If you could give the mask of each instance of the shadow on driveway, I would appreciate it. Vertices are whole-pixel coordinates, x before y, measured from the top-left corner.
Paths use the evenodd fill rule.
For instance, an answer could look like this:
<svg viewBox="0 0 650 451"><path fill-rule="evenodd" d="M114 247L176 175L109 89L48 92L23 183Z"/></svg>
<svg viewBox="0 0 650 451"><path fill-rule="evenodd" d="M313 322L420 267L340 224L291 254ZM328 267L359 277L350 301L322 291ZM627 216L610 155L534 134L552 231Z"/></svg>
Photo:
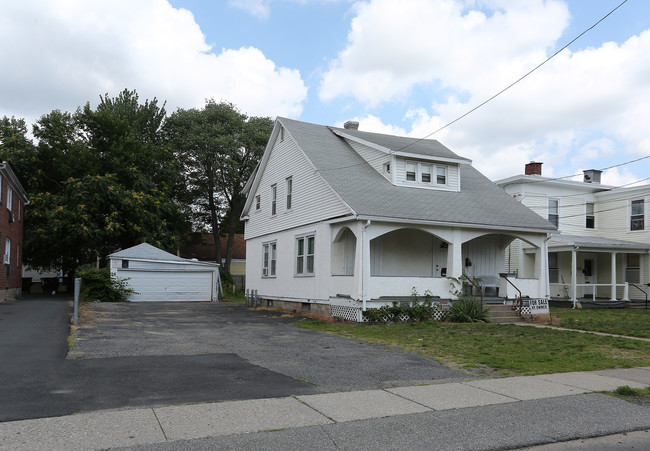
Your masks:
<svg viewBox="0 0 650 451"><path fill-rule="evenodd" d="M297 328L291 324L297 320L275 312L249 311L242 304L188 303L152 303L88 304L89 318L76 332L76 343L65 358L71 301L54 298L28 298L22 301L0 305L0 358L3 363L0 373L0 421L42 417L105 409L169 405L200 402L266 398L305 394L410 385L426 382L467 379L467 375L447 368L430 359L391 348Z"/></svg>

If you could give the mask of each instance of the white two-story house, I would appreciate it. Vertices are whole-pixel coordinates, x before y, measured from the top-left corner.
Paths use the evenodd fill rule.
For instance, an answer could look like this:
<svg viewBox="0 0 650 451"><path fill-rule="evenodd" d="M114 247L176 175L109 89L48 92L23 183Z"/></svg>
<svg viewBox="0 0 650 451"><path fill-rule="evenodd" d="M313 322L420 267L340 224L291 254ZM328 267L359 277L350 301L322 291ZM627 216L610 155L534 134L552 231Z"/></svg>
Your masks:
<svg viewBox="0 0 650 451"><path fill-rule="evenodd" d="M343 129L278 118L260 164L245 188L247 199L241 218L245 223L247 288L255 290L267 305L357 319L363 309L388 303L388 299L399 297L408 298L415 289L420 295L428 292L443 299L454 298L451 280L465 274L479 279L492 295L507 296L509 285L498 276L505 271L505 250L514 239L523 240L534 249L534 268L528 276L513 281L525 296L547 297L546 242L555 227L510 196L472 167L470 160L459 156L435 140L421 140L360 131L356 122L348 122Z"/></svg>
<svg viewBox="0 0 650 451"><path fill-rule="evenodd" d="M509 194L558 227L560 233L554 235L548 242L549 292L552 297L599 304L607 304L614 301L645 300L648 292L649 273L650 229L648 222L648 202L650 198L650 185L617 188L600 184L601 170L586 170L582 181L542 177L542 163L532 162L526 165L525 173L495 182ZM533 273L535 249L517 240L508 247L506 257L508 270L525 276Z"/></svg>

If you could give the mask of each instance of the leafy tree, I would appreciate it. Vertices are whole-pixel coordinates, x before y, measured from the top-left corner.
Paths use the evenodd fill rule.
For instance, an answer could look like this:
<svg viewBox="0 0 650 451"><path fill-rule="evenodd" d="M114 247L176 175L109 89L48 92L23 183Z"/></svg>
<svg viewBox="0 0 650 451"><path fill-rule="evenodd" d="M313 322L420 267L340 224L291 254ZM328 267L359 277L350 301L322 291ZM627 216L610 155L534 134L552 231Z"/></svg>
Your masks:
<svg viewBox="0 0 650 451"><path fill-rule="evenodd" d="M232 104L225 102L217 103L213 100L207 100L203 109L176 110L165 123L165 135L169 144L178 152L184 166L187 179L187 203L194 206L193 217L195 224L208 226L215 238L215 260L220 263L223 257L219 242L219 237L224 230L228 230L228 243L226 251L224 269L229 273L232 256L232 247L240 216L245 200L240 192L260 159L272 129L272 122L270 118L258 117L248 117L242 113Z"/></svg>
<svg viewBox="0 0 650 451"><path fill-rule="evenodd" d="M35 268L63 268L65 275L72 275L79 265L105 260L107 255L117 250L146 241L170 251L176 250L176 237L187 229L188 224L180 208L183 180L180 165L174 153L163 144L161 129L166 114L163 106L158 106L156 99L141 104L135 91L125 90L116 97L101 96L99 105L93 110L88 103L73 114L55 110L39 119L34 128L34 135L38 140L37 147L27 140L25 122L4 118L0 123L1 155L8 160L27 189L32 204L25 211L25 232L24 253L26 263Z"/></svg>

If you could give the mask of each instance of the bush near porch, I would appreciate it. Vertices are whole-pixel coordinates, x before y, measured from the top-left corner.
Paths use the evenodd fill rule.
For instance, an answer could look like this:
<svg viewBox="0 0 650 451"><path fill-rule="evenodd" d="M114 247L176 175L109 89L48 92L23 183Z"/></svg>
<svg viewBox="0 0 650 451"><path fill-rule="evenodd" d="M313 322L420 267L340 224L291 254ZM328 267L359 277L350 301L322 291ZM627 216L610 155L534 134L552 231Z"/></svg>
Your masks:
<svg viewBox="0 0 650 451"><path fill-rule="evenodd" d="M591 309L587 308L579 309L553 307L550 309L553 321L553 325L572 329L608 333L646 338L650 338L650 309L629 309L625 308L615 309L601 309L597 308Z"/></svg>
<svg viewBox="0 0 650 451"><path fill-rule="evenodd" d="M386 325L357 324L302 321L295 325L313 330L332 333L340 336L402 348L439 361L451 367L459 368L476 375L532 375L561 372L584 371L641 366L650 366L650 342L561 330L486 323L469 323L457 324L435 321Z"/></svg>

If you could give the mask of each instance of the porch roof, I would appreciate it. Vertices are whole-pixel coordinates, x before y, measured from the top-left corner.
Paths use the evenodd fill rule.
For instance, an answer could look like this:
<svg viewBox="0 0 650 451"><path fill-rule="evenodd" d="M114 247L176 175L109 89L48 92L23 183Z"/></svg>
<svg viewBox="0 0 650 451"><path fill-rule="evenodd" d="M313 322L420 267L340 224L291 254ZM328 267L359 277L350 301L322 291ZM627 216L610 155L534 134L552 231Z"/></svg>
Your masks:
<svg viewBox="0 0 650 451"><path fill-rule="evenodd" d="M576 247L584 249L594 250L601 249L609 251L614 250L623 250L646 251L650 250L650 244L634 242L598 237L588 237L575 235L559 234L554 234L548 244L549 251L559 248L566 247Z"/></svg>

